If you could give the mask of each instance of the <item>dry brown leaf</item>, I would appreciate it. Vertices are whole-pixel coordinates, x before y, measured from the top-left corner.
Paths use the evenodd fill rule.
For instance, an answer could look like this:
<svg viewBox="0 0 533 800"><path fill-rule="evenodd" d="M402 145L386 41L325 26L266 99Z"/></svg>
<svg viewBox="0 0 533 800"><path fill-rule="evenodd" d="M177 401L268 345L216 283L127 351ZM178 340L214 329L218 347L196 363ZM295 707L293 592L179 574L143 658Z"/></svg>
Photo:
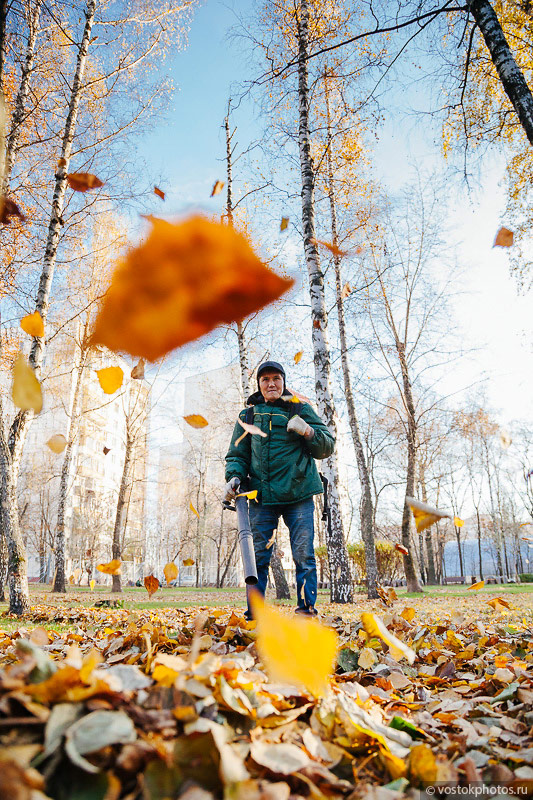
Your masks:
<svg viewBox="0 0 533 800"><path fill-rule="evenodd" d="M500 247L512 247L514 240L514 235L512 231L505 227L501 227L498 231L495 238L494 242L493 247L499 246Z"/></svg>
<svg viewBox="0 0 533 800"><path fill-rule="evenodd" d="M131 378L139 380L140 379L144 379L145 375L145 362L143 358L140 358L134 366L131 371Z"/></svg>
<svg viewBox="0 0 533 800"><path fill-rule="evenodd" d="M10 225L13 218L17 218L24 222L26 218L17 204L10 198L0 196L0 223L6 225Z"/></svg>
<svg viewBox="0 0 533 800"><path fill-rule="evenodd" d="M70 173L66 176L68 185L73 190L79 192L85 192L89 190L102 187L104 184L99 178L92 174L88 173Z"/></svg>
<svg viewBox="0 0 533 800"><path fill-rule="evenodd" d="M155 592L156 593L159 588L160 584L158 579L152 575L144 577L144 585L148 593L149 600Z"/></svg>
<svg viewBox="0 0 533 800"><path fill-rule="evenodd" d="M218 180L214 183L211 194L210 196L213 197L219 194L222 190L224 186L224 182Z"/></svg>

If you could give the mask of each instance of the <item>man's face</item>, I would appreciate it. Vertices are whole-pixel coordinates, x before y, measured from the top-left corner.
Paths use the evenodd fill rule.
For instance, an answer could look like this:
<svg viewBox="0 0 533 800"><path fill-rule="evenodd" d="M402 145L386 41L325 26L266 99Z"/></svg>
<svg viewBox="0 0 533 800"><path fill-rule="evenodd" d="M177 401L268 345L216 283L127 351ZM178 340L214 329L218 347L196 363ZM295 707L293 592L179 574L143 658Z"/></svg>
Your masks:
<svg viewBox="0 0 533 800"><path fill-rule="evenodd" d="M274 401L280 398L283 392L283 378L281 374L274 370L267 370L261 374L259 381L259 387L262 394L266 401Z"/></svg>

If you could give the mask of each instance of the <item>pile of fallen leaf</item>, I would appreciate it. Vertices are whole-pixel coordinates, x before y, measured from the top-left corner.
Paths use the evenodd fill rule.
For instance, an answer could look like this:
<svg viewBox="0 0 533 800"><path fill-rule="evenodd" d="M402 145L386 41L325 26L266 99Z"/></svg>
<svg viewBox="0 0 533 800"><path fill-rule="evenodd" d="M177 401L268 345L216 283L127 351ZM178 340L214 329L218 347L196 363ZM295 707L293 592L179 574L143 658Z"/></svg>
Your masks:
<svg viewBox="0 0 533 800"><path fill-rule="evenodd" d="M356 607L327 606L320 628L301 618L296 621L289 609L274 612L267 622L279 628L278 643L295 639L290 653L285 645L275 648L275 631L261 630L230 608L128 612L124 609L36 606L15 635L0 630L0 797L12 800L160 800L179 797L188 800L284 800L357 797L390 800L411 795L424 786L466 785L473 782L500 783L518 795L533 792L533 630L530 595L519 596L516 607L503 598L408 601L409 605L385 595L386 606L363 601ZM325 637L333 635L323 627L335 630L338 644L336 670L321 688L313 686ZM59 624L72 626L68 633L57 633L47 626ZM293 675L295 683L279 680L279 674Z"/></svg>

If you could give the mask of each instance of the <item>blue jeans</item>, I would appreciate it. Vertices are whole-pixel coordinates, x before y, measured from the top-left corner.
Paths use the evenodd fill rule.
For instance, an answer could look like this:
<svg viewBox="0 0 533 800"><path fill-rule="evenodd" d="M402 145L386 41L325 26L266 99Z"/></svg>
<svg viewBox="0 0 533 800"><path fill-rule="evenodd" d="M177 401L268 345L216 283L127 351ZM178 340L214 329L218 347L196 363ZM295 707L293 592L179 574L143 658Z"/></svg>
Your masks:
<svg viewBox="0 0 533 800"><path fill-rule="evenodd" d="M281 515L289 530L291 550L296 569L297 603L299 608L308 608L315 605L317 596L317 576L316 563L313 545L314 541L314 499L310 498L297 503L286 505L264 506L253 501L249 502L249 514L254 543L258 579L258 583L254 588L264 596L268 578L268 573L272 551L267 545L277 527ZM251 616L250 606L247 613Z"/></svg>

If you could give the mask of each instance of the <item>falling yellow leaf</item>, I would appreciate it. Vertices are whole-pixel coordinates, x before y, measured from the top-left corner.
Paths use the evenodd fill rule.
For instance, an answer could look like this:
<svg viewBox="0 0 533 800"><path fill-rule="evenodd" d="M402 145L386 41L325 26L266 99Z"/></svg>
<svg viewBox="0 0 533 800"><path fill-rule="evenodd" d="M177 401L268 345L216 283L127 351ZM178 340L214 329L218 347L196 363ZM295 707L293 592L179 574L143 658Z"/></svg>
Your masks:
<svg viewBox="0 0 533 800"><path fill-rule="evenodd" d="M289 218L287 217L282 217L281 219L280 228L280 232L287 230L289 223Z"/></svg>
<svg viewBox="0 0 533 800"><path fill-rule="evenodd" d="M103 391L107 394L114 394L122 385L124 376L123 371L120 367L112 366L96 370L98 380Z"/></svg>
<svg viewBox="0 0 533 800"><path fill-rule="evenodd" d="M121 563L119 559L115 559L105 564L101 564L97 565L97 570L105 574L112 575L119 575L121 571Z"/></svg>
<svg viewBox="0 0 533 800"><path fill-rule="evenodd" d="M219 194L222 190L224 186L224 182L218 180L214 183L211 194L210 196L213 197Z"/></svg>
<svg viewBox="0 0 533 800"><path fill-rule="evenodd" d="M272 679L303 686L316 696L322 695L327 687L328 679L333 670L337 651L337 636L332 630L325 627L315 620L298 617L290 617L267 605L258 593L252 595L252 606L257 625L258 637L256 643L260 656Z"/></svg>
<svg viewBox="0 0 533 800"><path fill-rule="evenodd" d="M89 583L90 590L93 591L95 587L95 580L93 579L91 579Z"/></svg>
<svg viewBox="0 0 533 800"><path fill-rule="evenodd" d="M99 178L92 174L88 173L71 173L66 176L69 187L75 191L81 192L85 192L92 189L102 187L104 184Z"/></svg>
<svg viewBox="0 0 533 800"><path fill-rule="evenodd" d="M156 593L159 588L160 584L158 579L152 575L150 575L144 578L144 584L146 589L148 593L149 599L151 598L154 593Z"/></svg>
<svg viewBox="0 0 533 800"><path fill-rule="evenodd" d="M500 247L509 247L513 245L514 240L514 236L513 232L505 227L501 227L498 231L496 235L493 247L499 246Z"/></svg>
<svg viewBox="0 0 533 800"><path fill-rule="evenodd" d="M255 500L256 499L258 494L258 490L250 490L250 491L242 493L236 495L236 497L245 497L251 500Z"/></svg>
<svg viewBox="0 0 533 800"><path fill-rule="evenodd" d="M208 425L208 421L200 414L190 414L192 415L187 415L182 418L187 422L187 424L194 428L200 429L205 427Z"/></svg>
<svg viewBox="0 0 533 800"><path fill-rule="evenodd" d="M200 216L194 216L178 224L151 218L152 230L142 244L130 250L115 271L96 320L91 343L104 345L117 352L124 352L154 361L175 349L206 334L218 325L239 321L277 299L293 285L294 281L277 275L258 258L247 238L232 227Z"/></svg>
<svg viewBox="0 0 533 800"><path fill-rule="evenodd" d="M131 373L131 379L143 379L145 375L145 362L143 358L140 358L136 365L132 368Z"/></svg>
<svg viewBox="0 0 533 800"><path fill-rule="evenodd" d="M453 521L454 526L459 528L464 526L464 520L457 516L454 516Z"/></svg>
<svg viewBox="0 0 533 800"><path fill-rule="evenodd" d="M191 510L198 518L200 517L199 513L192 503L191 501L189 504L190 511Z"/></svg>
<svg viewBox="0 0 533 800"><path fill-rule="evenodd" d="M402 611L400 615L403 618L407 621L410 622L412 621L415 615L415 609L412 607L405 607Z"/></svg>
<svg viewBox="0 0 533 800"><path fill-rule="evenodd" d="M451 514L432 507L411 497L406 497L406 502L410 507L414 517L417 532L421 532L442 518L451 518Z"/></svg>
<svg viewBox="0 0 533 800"><path fill-rule="evenodd" d="M35 311L34 313L27 315L21 319L20 326L24 332L33 337L44 337L44 324L39 311Z"/></svg>
<svg viewBox="0 0 533 800"><path fill-rule="evenodd" d="M67 440L63 434L54 434L46 443L47 445L54 453L59 454L64 450L67 444Z"/></svg>
<svg viewBox="0 0 533 800"><path fill-rule="evenodd" d="M369 612L362 612L361 619L365 630L368 635L380 638L389 646L390 653L394 659L399 660L404 656L411 665L414 661L416 656L413 650L388 630L380 618Z"/></svg>
<svg viewBox="0 0 533 800"><path fill-rule="evenodd" d="M168 562L165 566L163 570L165 577L166 582L169 583L174 580L178 577L178 568L174 562Z"/></svg>
<svg viewBox="0 0 533 800"><path fill-rule="evenodd" d="M74 575L70 575L69 578L69 584L73 585L75 580L74 577Z"/></svg>
<svg viewBox="0 0 533 800"><path fill-rule="evenodd" d="M304 351L302 350L303 351L299 351L294 355L293 360L294 358L294 363L297 364L300 362Z"/></svg>
<svg viewBox="0 0 533 800"><path fill-rule="evenodd" d="M182 560L182 562L184 566L190 566L194 565L195 561L191 558L187 558Z"/></svg>
<svg viewBox="0 0 533 800"><path fill-rule="evenodd" d="M481 581L477 582L468 587L468 590L471 590L476 591L484 587L485 583L484 579Z"/></svg>
<svg viewBox="0 0 533 800"><path fill-rule="evenodd" d="M42 392L40 384L33 370L26 361L22 353L19 353L13 365L12 373L13 377L11 396L14 404L22 410L32 410L38 415L42 408Z"/></svg>

